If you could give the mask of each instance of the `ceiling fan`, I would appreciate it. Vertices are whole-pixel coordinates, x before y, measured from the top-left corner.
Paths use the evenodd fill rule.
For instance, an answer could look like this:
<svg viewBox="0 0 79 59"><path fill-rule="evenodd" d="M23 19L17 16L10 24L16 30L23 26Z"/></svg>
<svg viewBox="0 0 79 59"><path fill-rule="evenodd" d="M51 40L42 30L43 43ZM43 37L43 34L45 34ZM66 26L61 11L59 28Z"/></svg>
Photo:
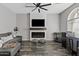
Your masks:
<svg viewBox="0 0 79 59"><path fill-rule="evenodd" d="M35 11L38 7L38 11L40 14L40 9L47 11L49 10L44 8L43 7L51 5L51 3L47 4L37 3L33 3L34 6L25 6L28 7L35 7L32 11L32 12Z"/></svg>

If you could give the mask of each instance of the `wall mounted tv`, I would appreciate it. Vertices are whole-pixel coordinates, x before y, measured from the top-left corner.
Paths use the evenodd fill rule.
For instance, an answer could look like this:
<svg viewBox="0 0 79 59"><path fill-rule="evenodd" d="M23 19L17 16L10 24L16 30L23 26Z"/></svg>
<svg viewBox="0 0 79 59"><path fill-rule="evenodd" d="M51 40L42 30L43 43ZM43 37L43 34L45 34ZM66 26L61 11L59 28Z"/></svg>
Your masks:
<svg viewBox="0 0 79 59"><path fill-rule="evenodd" d="M32 27L44 27L45 25L45 19L32 19Z"/></svg>

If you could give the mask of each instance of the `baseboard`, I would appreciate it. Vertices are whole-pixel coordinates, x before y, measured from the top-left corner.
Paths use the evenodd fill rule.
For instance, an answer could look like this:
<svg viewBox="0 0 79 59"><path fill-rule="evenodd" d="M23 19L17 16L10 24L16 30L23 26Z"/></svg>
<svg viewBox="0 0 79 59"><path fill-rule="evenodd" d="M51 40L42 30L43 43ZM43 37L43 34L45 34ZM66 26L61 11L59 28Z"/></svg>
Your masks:
<svg viewBox="0 0 79 59"><path fill-rule="evenodd" d="M29 39L22 39L22 41L29 41Z"/></svg>

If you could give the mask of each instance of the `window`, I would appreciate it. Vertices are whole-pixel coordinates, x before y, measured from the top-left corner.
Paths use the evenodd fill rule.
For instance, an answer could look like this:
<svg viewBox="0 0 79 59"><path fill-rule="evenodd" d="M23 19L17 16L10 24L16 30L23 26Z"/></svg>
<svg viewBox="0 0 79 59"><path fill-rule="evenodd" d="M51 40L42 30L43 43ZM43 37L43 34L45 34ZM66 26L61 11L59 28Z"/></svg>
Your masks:
<svg viewBox="0 0 79 59"><path fill-rule="evenodd" d="M67 31L70 31L75 33L73 34L77 37L79 37L79 7L78 7L73 10L71 12L68 17L67 24Z"/></svg>

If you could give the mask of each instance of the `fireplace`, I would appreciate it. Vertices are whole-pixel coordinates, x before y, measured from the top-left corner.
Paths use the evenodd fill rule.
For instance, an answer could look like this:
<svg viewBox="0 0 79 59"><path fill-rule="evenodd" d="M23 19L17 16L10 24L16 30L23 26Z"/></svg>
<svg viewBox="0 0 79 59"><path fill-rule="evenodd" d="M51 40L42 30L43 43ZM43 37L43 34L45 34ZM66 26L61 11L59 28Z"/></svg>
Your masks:
<svg viewBox="0 0 79 59"><path fill-rule="evenodd" d="M45 38L45 32L31 32L32 34L31 33L32 38Z"/></svg>
<svg viewBox="0 0 79 59"><path fill-rule="evenodd" d="M34 39L40 40L41 39L46 39L46 30L30 30L30 40L32 41Z"/></svg>
<svg viewBox="0 0 79 59"><path fill-rule="evenodd" d="M45 19L31 19L30 22L30 40L32 41L34 39L41 40L39 39L44 39L45 41L46 37L46 23Z"/></svg>

